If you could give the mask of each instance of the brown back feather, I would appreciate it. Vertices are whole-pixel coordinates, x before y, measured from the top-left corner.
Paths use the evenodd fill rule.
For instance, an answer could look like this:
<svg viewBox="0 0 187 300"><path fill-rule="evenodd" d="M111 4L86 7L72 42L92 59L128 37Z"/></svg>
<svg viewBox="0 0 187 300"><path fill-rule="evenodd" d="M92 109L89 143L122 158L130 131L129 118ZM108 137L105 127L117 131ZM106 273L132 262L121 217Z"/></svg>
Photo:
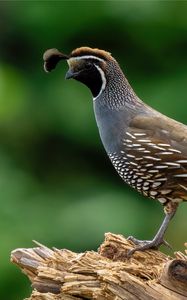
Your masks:
<svg viewBox="0 0 187 300"><path fill-rule="evenodd" d="M98 48L83 47L79 47L81 48L77 48L71 52L70 57L82 56L89 55L96 56L102 59L107 60L111 60L112 58L111 54L110 53L103 50L97 49Z"/></svg>

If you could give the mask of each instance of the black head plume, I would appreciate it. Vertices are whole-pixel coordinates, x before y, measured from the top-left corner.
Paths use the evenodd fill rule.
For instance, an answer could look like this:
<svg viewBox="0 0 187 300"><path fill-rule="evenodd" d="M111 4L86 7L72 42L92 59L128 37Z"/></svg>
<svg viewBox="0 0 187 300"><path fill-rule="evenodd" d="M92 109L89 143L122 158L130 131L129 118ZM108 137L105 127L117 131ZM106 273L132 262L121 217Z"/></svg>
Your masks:
<svg viewBox="0 0 187 300"><path fill-rule="evenodd" d="M61 52L57 49L53 48L54 49L50 49L46 50L43 56L44 64L44 70L47 72L49 72L56 68L57 63L61 60L66 60L70 57Z"/></svg>

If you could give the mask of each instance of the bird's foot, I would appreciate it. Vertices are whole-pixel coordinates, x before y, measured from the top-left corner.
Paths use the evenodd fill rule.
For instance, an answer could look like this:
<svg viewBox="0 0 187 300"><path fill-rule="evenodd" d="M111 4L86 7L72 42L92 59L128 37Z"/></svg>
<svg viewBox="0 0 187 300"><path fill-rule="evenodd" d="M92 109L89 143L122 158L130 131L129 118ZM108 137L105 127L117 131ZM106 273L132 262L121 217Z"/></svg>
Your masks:
<svg viewBox="0 0 187 300"><path fill-rule="evenodd" d="M167 242L162 238L155 238L152 240L139 240L133 237L134 236L130 236L126 239L131 241L138 246L128 252L127 255L128 258L133 255L136 251L142 251L150 249L157 249L162 245L164 245L171 249L172 249L168 242Z"/></svg>

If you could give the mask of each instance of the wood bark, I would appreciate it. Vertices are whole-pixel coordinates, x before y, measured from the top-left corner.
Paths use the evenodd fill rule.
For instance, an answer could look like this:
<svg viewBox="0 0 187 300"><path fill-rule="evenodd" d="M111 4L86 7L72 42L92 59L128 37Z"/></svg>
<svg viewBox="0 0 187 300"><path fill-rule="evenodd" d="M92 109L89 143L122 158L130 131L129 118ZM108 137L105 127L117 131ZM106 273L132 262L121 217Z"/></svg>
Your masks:
<svg viewBox="0 0 187 300"><path fill-rule="evenodd" d="M32 284L33 290L31 296L26 300L77 300L81 299L118 300L122 299L133 300L187 300L187 249L184 253L178 252L175 253L175 258L170 257L157 250L147 250L143 252L135 252L132 257L127 258L127 252L134 247L133 243L125 239L124 236L106 233L104 242L99 248L97 252L91 251L87 251L83 253L76 253L66 249L50 249L38 243L36 248L24 249L22 248L12 251L11 257L11 261L19 267L28 277Z"/></svg>

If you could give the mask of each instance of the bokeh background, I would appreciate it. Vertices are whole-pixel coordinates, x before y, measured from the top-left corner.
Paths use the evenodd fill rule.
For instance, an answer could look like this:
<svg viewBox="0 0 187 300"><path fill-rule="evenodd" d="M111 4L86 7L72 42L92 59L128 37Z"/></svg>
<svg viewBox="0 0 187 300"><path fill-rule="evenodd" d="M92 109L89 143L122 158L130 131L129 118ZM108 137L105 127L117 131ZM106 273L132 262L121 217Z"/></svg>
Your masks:
<svg viewBox="0 0 187 300"><path fill-rule="evenodd" d="M0 299L21 300L30 294L30 283L18 269L9 262L10 251L18 247L33 247L32 239L36 240L50 247L68 248L75 251L81 251L97 248L103 239L104 233L109 231L144 238L152 238L158 228L163 217L162 207L155 201L144 198L124 184L115 171L106 156L99 137L94 118L90 92L78 82L63 80L67 69L66 63L60 63L55 71L50 74L43 73L42 55L46 49L55 47L67 53L77 47L84 45L106 49L111 52L118 60L139 97L159 111L187 124L187 2L179 1L55 1L0 1L0 275ZM174 250L183 250L183 245L187 238L187 205L182 204L179 209L167 232L167 239L173 246Z"/></svg>

